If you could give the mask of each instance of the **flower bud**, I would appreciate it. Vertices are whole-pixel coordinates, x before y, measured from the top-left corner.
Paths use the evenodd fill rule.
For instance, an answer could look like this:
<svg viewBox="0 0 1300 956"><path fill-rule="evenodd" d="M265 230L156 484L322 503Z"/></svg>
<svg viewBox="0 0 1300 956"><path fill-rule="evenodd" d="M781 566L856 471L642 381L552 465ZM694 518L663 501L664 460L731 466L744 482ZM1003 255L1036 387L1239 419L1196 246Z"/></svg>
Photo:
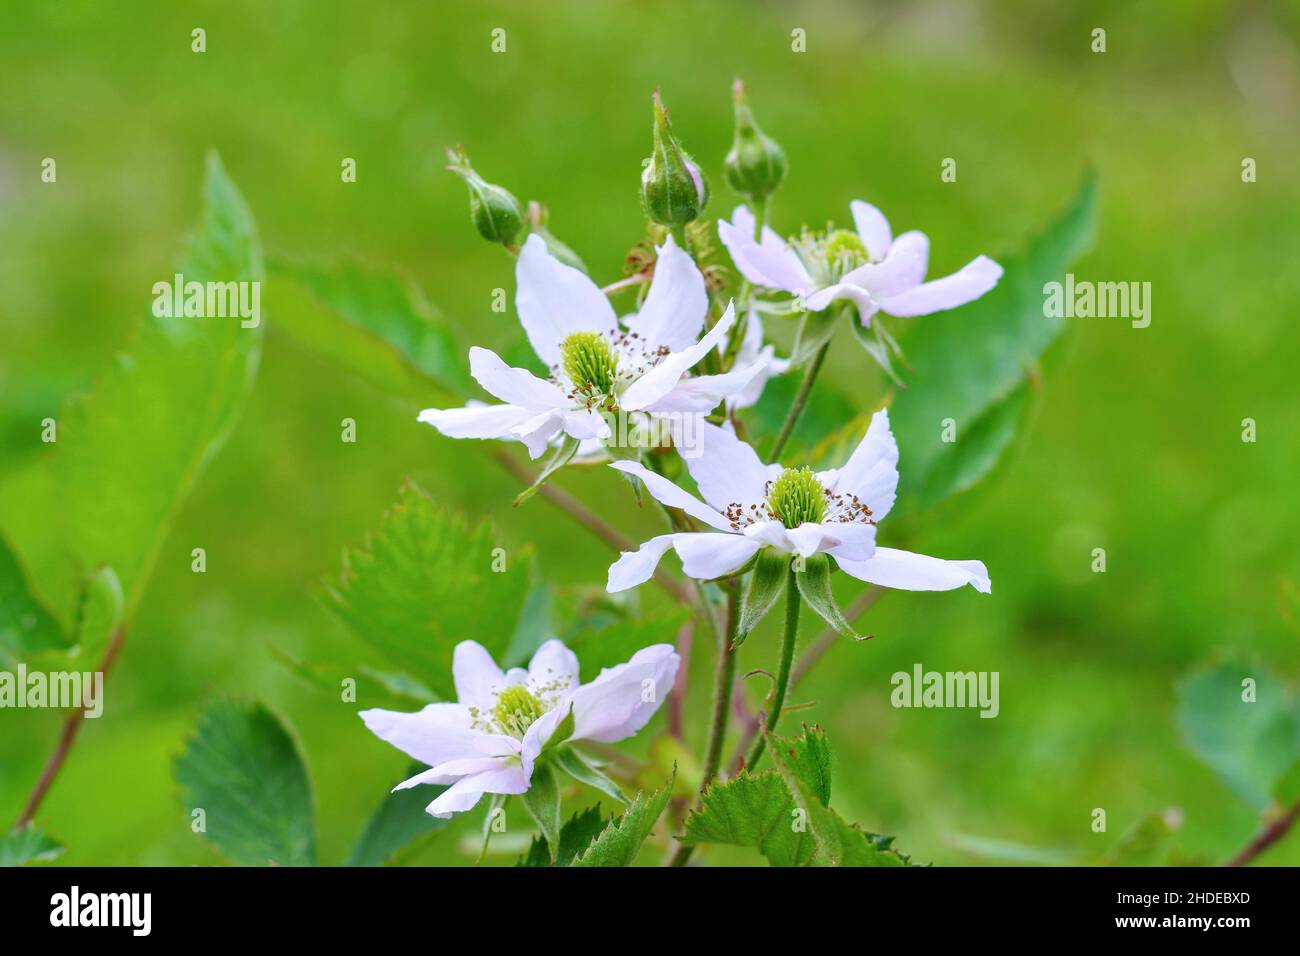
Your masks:
<svg viewBox="0 0 1300 956"><path fill-rule="evenodd" d="M735 112L735 136L733 144L724 161L724 175L730 187L738 194L752 201L761 201L773 193L780 185L788 169L783 149L758 128L750 109L742 82L738 78L733 85Z"/></svg>
<svg viewBox="0 0 1300 956"><path fill-rule="evenodd" d="M681 148L673 136L667 112L656 89L653 98L654 123L652 155L644 162L641 186L642 205L648 218L655 223L671 227L681 226L699 217L709 198L708 186L697 164Z"/></svg>
<svg viewBox="0 0 1300 956"><path fill-rule="evenodd" d="M507 246L512 245L523 227L523 214L518 200L504 188L484 181L473 169L463 149L458 147L454 150L449 149L448 154L452 162L447 168L464 179L469 190L471 220L481 236L487 240Z"/></svg>

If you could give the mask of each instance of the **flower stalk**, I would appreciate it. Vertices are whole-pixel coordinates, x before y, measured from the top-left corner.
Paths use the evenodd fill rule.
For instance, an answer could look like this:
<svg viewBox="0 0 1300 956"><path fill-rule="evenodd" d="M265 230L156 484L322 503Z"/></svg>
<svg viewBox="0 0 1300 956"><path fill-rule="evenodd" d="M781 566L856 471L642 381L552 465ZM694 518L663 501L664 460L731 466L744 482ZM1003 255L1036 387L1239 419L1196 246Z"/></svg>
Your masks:
<svg viewBox="0 0 1300 956"><path fill-rule="evenodd" d="M776 680L771 695L765 722L766 731L770 733L774 731L781 714L790 680L792 666L797 639L800 607L801 603L794 562L791 562L786 589L786 609L784 631ZM760 735L756 740L746 760L746 767L751 770L762 757L766 744L766 736Z"/></svg>

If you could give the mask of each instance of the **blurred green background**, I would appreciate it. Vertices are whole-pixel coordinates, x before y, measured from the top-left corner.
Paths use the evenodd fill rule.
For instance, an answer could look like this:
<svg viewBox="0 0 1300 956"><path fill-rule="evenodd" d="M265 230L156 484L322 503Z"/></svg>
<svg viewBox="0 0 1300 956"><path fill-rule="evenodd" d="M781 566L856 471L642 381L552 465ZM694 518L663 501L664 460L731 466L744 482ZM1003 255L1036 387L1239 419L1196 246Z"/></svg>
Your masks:
<svg viewBox="0 0 1300 956"><path fill-rule="evenodd" d="M187 4L69 2L10 6L0 27L4 95L0 97L0 441L4 476L43 466L39 425L129 343L159 279L169 276L196 218L205 151L215 148L254 212L268 256L327 262L346 255L406 270L446 318L458 342L506 349L520 337L515 317L490 311L491 289L513 289L513 261L472 233L463 184L444 170L443 146L461 142L485 177L549 206L552 227L608 283L643 230L636 183L650 140L650 90L661 87L678 134L714 180L713 217L735 205L719 174L731 137L730 80L742 75L763 128L786 146L791 172L772 213L781 232L846 216L851 198L876 202L898 230L921 228L933 239L932 275L946 274L978 253L1011 253L1065 205L1089 163L1100 173L1100 226L1095 250L1073 268L1079 278L1152 282L1153 324L1141 331L1118 319L1075 320L1048 367L1032 429L995 481L942 512L915 544L926 553L986 561L994 593L890 594L865 621L875 641L837 647L798 692L837 750L834 804L846 818L888 834L921 861L977 863L976 839L1004 840L1092 859L1149 812L1181 807L1180 847L1216 860L1244 844L1259 822L1183 744L1173 717L1175 682L1203 661L1238 654L1295 677L1298 639L1279 610L1282 581L1300 579L1296 368L1300 355L1297 3L478 3L210 2ZM543 577L561 588L600 585L612 555L540 498L512 510L516 486L477 443L452 443L414 419L436 397L376 387L277 332L273 301L263 301L268 329L259 377L237 430L182 509L162 551L100 720L90 722L37 820L69 847L62 863L192 864L221 858L190 831L170 770L205 699L226 694L262 697L297 728L316 786L322 860L338 860L405 762L341 704L300 683L267 650L273 644L305 659L356 659L358 643L311 594L339 569L341 548L364 539L407 476L465 514L494 518L509 548L535 547ZM1002 714L992 721L963 710L899 711L889 707L890 674L918 662L933 670L999 670ZM59 731L53 713L0 712L0 821L15 818ZM563 474L558 481L639 540L659 530L653 512L635 513L624 484L599 471ZM846 335L833 350L825 381L870 409L888 389ZM481 824L476 813L443 832L417 859L465 862L457 842ZM699 641L686 720L702 731L711 656ZM745 646L740 669L772 665L776 636L766 629ZM25 509L6 481L0 511L4 523ZM58 159L58 185L38 181L43 157ZM1300 864L1300 838L1266 859ZM1108 810L1109 834L1090 831L1092 807ZM340 183L341 158L357 159L358 183ZM190 573L190 550L207 548L207 574ZM343 417L358 421L358 443L338 441ZM958 182L939 181L942 158L958 159ZM207 53L190 52L190 29L207 29ZM1107 573L1089 572L1093 547L1107 549ZM1242 157L1258 161L1258 183L1241 182ZM1107 29L1107 53L1091 53L1091 29ZM790 52L792 28L807 30L807 53ZM1258 421L1258 443L1240 441L1244 417ZM507 53L490 52L494 27L507 29ZM665 607L661 592L644 588L645 607Z"/></svg>

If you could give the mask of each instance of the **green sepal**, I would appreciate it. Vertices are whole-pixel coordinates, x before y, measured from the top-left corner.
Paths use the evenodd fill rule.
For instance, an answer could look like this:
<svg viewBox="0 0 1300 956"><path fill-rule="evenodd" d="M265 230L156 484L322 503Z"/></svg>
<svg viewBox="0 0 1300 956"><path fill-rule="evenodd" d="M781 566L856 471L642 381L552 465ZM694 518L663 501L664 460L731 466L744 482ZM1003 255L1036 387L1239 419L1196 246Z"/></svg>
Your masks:
<svg viewBox="0 0 1300 956"><path fill-rule="evenodd" d="M897 386L906 387L897 373L890 355L892 339L886 332L883 337L877 323L873 323L870 328L864 326L859 319L853 318L850 323L854 336L863 348ZM896 342L892 348L897 349ZM901 349L898 353L901 359Z"/></svg>
<svg viewBox="0 0 1300 956"><path fill-rule="evenodd" d="M543 746L539 753L539 757L547 754L559 747L572 736L575 728L575 721L572 704L571 703L568 712L556 727L551 736Z"/></svg>
<svg viewBox="0 0 1300 956"><path fill-rule="evenodd" d="M839 310L831 308L819 312L805 311L800 323L790 358L791 368L807 364L817 353L833 337L840 314Z"/></svg>
<svg viewBox="0 0 1300 956"><path fill-rule="evenodd" d="M481 846L475 865L480 864L488 852L492 834L492 826L496 812L503 809L509 798L507 794L491 794L487 812L483 824Z"/></svg>
<svg viewBox="0 0 1300 956"><path fill-rule="evenodd" d="M784 592L787 582L790 556L770 548L763 548L758 553L745 595L735 637L732 644L733 649L739 647L753 629L771 609Z"/></svg>
<svg viewBox="0 0 1300 956"><path fill-rule="evenodd" d="M809 606L841 635L856 640L865 640L844 616L835 600L831 585L831 564L829 556L824 554L816 554L806 559L804 569L795 575L799 592Z"/></svg>
<svg viewBox="0 0 1300 956"><path fill-rule="evenodd" d="M513 505L517 507L533 496L552 474L568 463L575 455L579 446L579 440L565 434L561 442L555 449L534 482L514 499Z"/></svg>
<svg viewBox="0 0 1300 956"><path fill-rule="evenodd" d="M524 806L537 824L548 847L554 864L561 831L561 796L558 777L549 762L539 762L534 767L530 787L521 795Z"/></svg>
<svg viewBox="0 0 1300 956"><path fill-rule="evenodd" d="M592 762L583 754L572 747L565 747L555 752L554 765L582 784L593 788L624 804L629 803L627 798L616 783L603 773L601 769Z"/></svg>

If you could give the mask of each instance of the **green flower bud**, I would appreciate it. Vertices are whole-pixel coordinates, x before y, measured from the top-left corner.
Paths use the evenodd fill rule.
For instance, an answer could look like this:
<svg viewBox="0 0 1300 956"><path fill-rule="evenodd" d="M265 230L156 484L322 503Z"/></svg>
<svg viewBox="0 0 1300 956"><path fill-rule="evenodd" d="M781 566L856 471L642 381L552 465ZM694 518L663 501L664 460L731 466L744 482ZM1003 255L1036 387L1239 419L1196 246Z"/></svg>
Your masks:
<svg viewBox="0 0 1300 956"><path fill-rule="evenodd" d="M653 152L644 163L641 186L642 205L650 221L671 227L680 226L699 217L707 203L709 196L708 184L698 166L680 146L673 136L667 112L656 89L653 98Z"/></svg>
<svg viewBox="0 0 1300 956"><path fill-rule="evenodd" d="M733 144L724 161L724 175L730 187L738 194L752 201L761 201L773 193L781 185L787 170L787 162L782 148L758 128L750 109L742 82L738 78L733 85L735 112L735 135Z"/></svg>
<svg viewBox="0 0 1300 956"><path fill-rule="evenodd" d="M523 214L518 200L504 188L484 181L473 169L463 149L458 147L454 150L449 149L448 154L452 162L447 168L464 179L469 190L471 220L481 236L487 240L507 246L513 245L523 226Z"/></svg>

